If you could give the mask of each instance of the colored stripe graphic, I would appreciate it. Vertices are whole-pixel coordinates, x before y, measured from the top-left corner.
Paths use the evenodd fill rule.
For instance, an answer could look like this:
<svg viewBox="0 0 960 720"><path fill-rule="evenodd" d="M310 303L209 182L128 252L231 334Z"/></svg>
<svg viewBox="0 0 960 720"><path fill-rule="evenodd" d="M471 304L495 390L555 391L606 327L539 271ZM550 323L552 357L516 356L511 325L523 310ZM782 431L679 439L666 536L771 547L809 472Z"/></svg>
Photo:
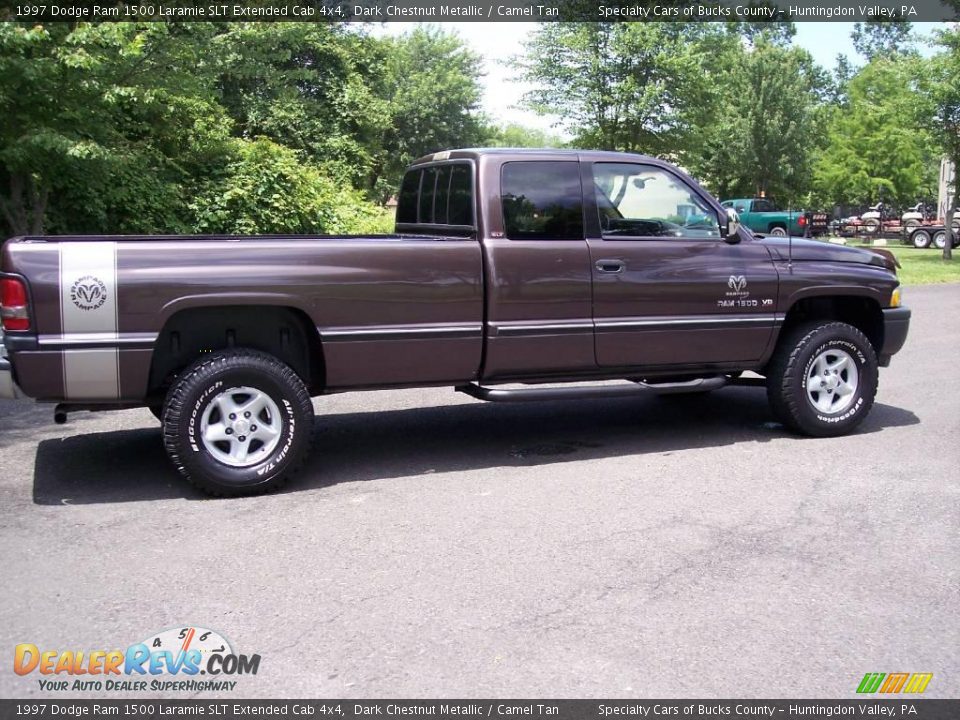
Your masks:
<svg viewBox="0 0 960 720"><path fill-rule="evenodd" d="M858 693L867 693L867 694L876 692L885 676L885 673L866 673L856 691Z"/></svg>
<svg viewBox="0 0 960 720"><path fill-rule="evenodd" d="M888 675L886 680L880 690L880 693L899 693L906 681L909 675L908 673L892 673Z"/></svg>
<svg viewBox="0 0 960 720"><path fill-rule="evenodd" d="M933 674L931 673L914 673L911 677L903 691L905 693L923 693L932 678Z"/></svg>
<svg viewBox="0 0 960 720"><path fill-rule="evenodd" d="M923 693L933 677L933 673L866 673L855 691L860 694L868 694L879 692L884 694L909 693L916 694Z"/></svg>

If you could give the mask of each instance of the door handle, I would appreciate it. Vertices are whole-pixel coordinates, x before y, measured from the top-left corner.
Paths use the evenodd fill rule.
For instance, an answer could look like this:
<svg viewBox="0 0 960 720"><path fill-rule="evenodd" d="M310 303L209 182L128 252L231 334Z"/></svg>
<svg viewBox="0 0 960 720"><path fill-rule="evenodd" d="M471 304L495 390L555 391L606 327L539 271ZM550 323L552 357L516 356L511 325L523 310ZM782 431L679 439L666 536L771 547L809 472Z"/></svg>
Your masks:
<svg viewBox="0 0 960 720"><path fill-rule="evenodd" d="M606 273L617 273L622 272L625 268L625 264L622 260L616 259L601 259L596 262L595 266L598 271Z"/></svg>

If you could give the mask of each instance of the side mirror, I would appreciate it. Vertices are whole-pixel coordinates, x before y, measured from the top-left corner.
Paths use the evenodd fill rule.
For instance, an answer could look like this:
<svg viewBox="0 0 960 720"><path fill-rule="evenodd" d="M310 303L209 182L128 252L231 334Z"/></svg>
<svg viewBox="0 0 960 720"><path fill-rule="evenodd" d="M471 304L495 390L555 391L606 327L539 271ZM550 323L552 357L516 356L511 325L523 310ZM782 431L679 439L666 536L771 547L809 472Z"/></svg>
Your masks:
<svg viewBox="0 0 960 720"><path fill-rule="evenodd" d="M738 214L733 208L726 208L726 220L725 227L721 227L721 235L725 242L729 244L736 244L740 242L739 230L740 226L740 222Z"/></svg>

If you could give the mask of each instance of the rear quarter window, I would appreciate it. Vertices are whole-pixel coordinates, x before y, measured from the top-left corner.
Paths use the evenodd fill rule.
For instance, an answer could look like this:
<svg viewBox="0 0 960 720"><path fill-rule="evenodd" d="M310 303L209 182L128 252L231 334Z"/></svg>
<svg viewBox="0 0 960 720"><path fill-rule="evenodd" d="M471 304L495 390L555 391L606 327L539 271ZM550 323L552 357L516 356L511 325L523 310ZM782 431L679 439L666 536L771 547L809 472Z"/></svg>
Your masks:
<svg viewBox="0 0 960 720"><path fill-rule="evenodd" d="M407 171L402 181L398 199L396 221L398 225L428 225L470 227L474 225L473 167L470 163L459 162L412 169Z"/></svg>
<svg viewBox="0 0 960 720"><path fill-rule="evenodd" d="M583 210L579 163L575 161L518 161L505 163L501 171L501 193L505 234L512 239L583 239Z"/></svg>

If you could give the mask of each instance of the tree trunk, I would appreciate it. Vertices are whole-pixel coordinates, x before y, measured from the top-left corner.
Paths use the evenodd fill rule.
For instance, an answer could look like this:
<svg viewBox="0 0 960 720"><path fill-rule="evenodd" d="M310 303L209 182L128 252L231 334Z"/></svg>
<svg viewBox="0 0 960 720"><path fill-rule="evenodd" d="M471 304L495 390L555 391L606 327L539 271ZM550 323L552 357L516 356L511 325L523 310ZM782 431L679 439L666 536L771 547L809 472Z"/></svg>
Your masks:
<svg viewBox="0 0 960 720"><path fill-rule="evenodd" d="M12 236L43 233L45 214L49 196L49 187L39 187L35 179L28 174L11 173L9 177L9 192L7 196L0 195L0 213L7 225Z"/></svg>

